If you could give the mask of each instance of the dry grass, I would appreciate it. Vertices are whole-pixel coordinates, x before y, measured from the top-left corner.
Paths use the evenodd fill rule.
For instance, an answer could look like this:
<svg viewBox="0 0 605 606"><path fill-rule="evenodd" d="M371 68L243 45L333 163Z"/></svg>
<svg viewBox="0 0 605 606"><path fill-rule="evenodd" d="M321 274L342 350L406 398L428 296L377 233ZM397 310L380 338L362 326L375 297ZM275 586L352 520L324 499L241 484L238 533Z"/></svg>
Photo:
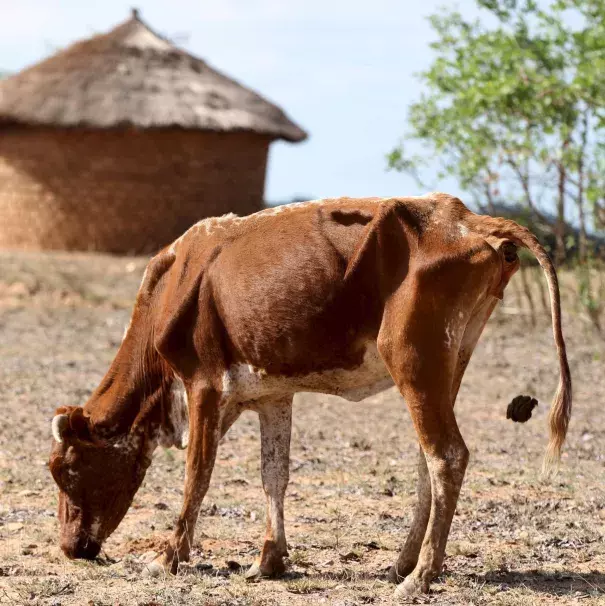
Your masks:
<svg viewBox="0 0 605 606"><path fill-rule="evenodd" d="M406 534L414 501L416 442L404 405L394 389L358 404L322 395L300 394L295 405L291 474L286 513L291 568L284 579L247 584L241 573L258 552L263 530L264 498L260 484L258 422L252 414L244 415L222 442L211 487L200 517L192 560L175 578L143 579L140 572L169 536L182 501L183 452L158 450L147 478L124 522L105 546L102 559L94 563L66 561L57 546L56 491L46 465L50 441L49 420L56 405L82 403L104 373L120 341L145 260L82 255L0 254L0 391L5 419L0 428L0 604L87 604L104 605L199 604L389 604L393 590L384 576ZM548 319L539 309L533 328L516 277L504 305L491 321L468 370L457 405L459 422L471 453L471 462L452 528L444 574L432 586L432 592L414 603L524 605L605 603L605 432L603 342L572 304L573 276L563 276L566 332L575 387L574 414L560 474L548 483L538 473L546 441L546 415L558 372ZM533 419L521 427L505 420L506 403L518 393L532 393L541 400Z"/></svg>

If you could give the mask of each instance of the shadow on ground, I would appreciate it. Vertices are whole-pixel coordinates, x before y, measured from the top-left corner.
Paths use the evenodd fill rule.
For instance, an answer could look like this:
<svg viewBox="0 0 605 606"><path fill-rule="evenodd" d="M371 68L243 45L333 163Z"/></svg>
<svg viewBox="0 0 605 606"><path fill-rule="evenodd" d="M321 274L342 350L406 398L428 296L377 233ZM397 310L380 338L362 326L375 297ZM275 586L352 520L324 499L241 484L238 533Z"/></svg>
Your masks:
<svg viewBox="0 0 605 606"><path fill-rule="evenodd" d="M570 571L564 571L553 573L547 573L537 570L528 571L498 571L475 575L471 575L467 578L480 585L495 585L504 589L521 587L539 593L557 594L561 595L578 592L589 594L605 595L605 573L595 571L587 574L580 574Z"/></svg>

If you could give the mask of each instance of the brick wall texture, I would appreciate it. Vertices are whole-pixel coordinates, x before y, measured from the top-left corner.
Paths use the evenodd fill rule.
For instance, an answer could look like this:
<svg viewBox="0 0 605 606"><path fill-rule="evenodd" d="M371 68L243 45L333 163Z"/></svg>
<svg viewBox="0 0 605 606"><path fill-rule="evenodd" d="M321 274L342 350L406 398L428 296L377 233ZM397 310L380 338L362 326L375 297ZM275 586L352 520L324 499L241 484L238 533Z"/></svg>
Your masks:
<svg viewBox="0 0 605 606"><path fill-rule="evenodd" d="M232 212L245 216L262 208L267 157L270 138L252 133L219 133L178 130L115 131L37 128L13 128L0 130L0 248L91 250L118 253L150 253L171 242L195 222L203 218Z"/></svg>

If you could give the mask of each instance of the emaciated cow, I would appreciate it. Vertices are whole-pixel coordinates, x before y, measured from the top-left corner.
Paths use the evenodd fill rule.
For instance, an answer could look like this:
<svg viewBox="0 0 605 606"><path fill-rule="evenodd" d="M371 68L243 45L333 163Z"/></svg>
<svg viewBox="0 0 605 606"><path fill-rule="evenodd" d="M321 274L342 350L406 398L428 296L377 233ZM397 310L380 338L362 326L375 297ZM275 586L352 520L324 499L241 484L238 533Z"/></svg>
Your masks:
<svg viewBox="0 0 605 606"><path fill-rule="evenodd" d="M292 397L298 391L332 393L356 402L395 384L407 403L420 443L417 508L407 540L389 575L401 595L428 591L430 581L442 570L446 543L469 455L456 423L454 404L466 366L487 320L519 264L517 246L531 250L545 272L550 292L554 335L560 367L560 382L551 410L547 466L557 462L571 413L571 383L561 325L560 298L556 274L548 255L532 233L512 221L473 214L457 198L444 194L430 194L418 198L329 199L266 210L244 218L233 215L202 220L151 260L145 272L128 329L110 369L84 407L61 407L51 423L55 440L49 467L60 489L59 510L62 549L69 558L94 558L126 513L150 463L156 445L188 447L183 507L168 547L149 567L152 573L177 571L179 562L188 560L198 513L209 484L219 441L243 410L255 410L260 417L262 478L267 500L266 537L260 555L247 577L274 576L283 572L287 548L283 518L284 497L288 480Z"/></svg>

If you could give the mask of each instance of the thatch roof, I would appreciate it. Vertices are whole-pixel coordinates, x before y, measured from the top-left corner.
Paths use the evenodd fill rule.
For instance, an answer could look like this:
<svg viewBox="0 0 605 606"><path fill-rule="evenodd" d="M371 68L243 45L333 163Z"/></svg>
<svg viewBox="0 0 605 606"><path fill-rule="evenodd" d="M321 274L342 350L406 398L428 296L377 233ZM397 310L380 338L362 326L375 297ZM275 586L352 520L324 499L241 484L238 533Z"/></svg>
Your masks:
<svg viewBox="0 0 605 606"><path fill-rule="evenodd" d="M294 142L305 140L307 134L289 119L283 111L257 94L212 68L205 62L181 50L149 28L133 9L132 17L109 32L77 43L41 62L0 82L0 123L9 124L42 125L60 127L85 127L106 129L118 127L157 128L176 127L217 131L250 131Z"/></svg>

